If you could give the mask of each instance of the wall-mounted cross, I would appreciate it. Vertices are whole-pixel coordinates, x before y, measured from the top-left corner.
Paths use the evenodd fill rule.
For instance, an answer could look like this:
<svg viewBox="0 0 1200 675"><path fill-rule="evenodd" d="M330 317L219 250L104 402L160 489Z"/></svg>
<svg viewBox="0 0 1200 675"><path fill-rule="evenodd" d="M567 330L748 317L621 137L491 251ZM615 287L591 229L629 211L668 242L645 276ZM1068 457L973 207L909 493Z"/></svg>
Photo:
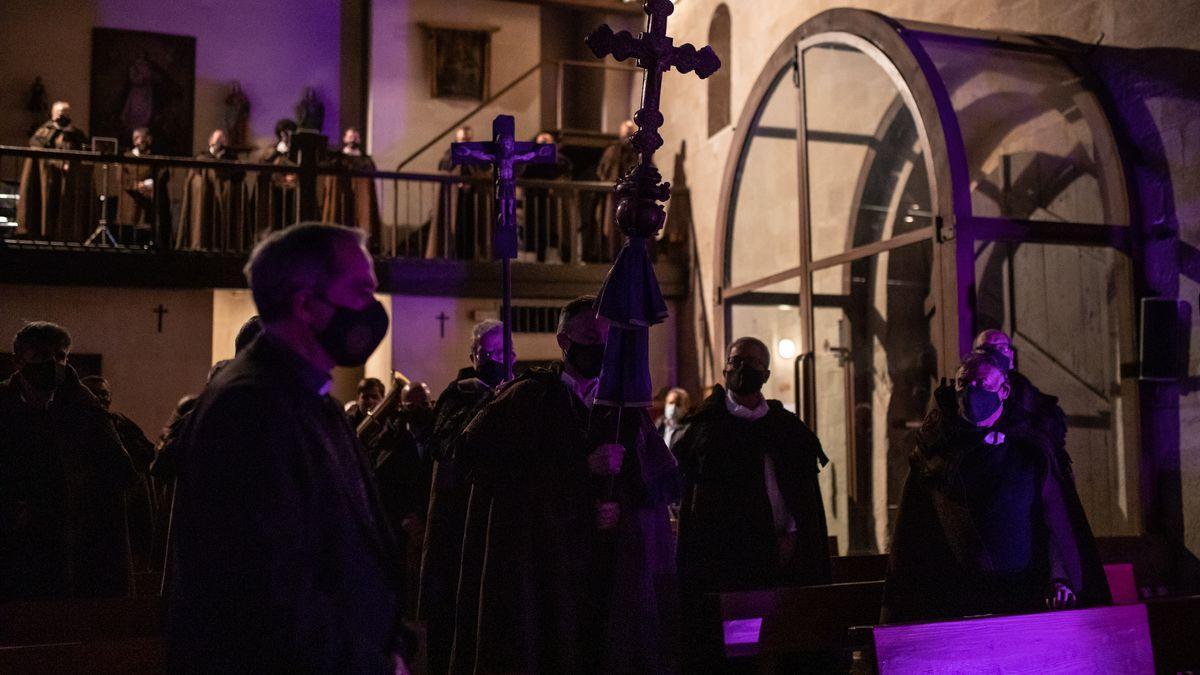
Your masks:
<svg viewBox="0 0 1200 675"><path fill-rule="evenodd" d="M438 316L434 318L439 321L440 327L440 337L444 339L445 337L445 331L446 321L448 321L450 317L445 314L444 312L440 312Z"/></svg>
<svg viewBox="0 0 1200 675"><path fill-rule="evenodd" d="M157 332L162 333L163 331L163 319L165 314L170 311L161 304L159 304L157 308L152 311L158 315L157 320Z"/></svg>

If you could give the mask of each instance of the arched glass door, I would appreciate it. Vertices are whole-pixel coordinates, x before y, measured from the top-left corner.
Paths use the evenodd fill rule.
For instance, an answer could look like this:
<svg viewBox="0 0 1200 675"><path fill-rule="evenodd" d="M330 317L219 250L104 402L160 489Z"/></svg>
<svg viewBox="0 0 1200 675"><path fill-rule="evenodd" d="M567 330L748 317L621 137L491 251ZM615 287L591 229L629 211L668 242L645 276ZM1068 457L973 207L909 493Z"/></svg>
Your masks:
<svg viewBox="0 0 1200 675"><path fill-rule="evenodd" d="M1034 383L1061 396L1071 424L1069 439L1083 498L1099 534L1125 534L1136 525L1136 389L1120 369L1132 349L1132 298L1127 250L1129 215L1119 156L1102 109L1063 56L1020 41L1006 47L941 27L906 25L854 9L821 13L796 31L768 63L742 118L722 197L720 302L725 341L752 334L772 346L774 362L766 393L792 406L818 434L832 463L821 475L831 534L838 536L842 554L885 551L913 440L938 378L951 374L977 331L997 326L1013 333ZM1068 345L1065 334L1091 336Z"/></svg>

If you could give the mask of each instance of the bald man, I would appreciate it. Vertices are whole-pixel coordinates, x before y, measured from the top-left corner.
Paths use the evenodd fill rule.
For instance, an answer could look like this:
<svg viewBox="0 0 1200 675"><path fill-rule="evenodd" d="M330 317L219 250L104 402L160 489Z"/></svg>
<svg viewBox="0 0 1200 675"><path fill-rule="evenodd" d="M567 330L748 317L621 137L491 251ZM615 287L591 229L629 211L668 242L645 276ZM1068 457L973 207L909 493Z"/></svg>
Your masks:
<svg viewBox="0 0 1200 675"><path fill-rule="evenodd" d="M245 226L245 171L228 165L217 165L210 168L195 168L188 170L179 218L179 226L175 233L175 248L186 250L211 250L215 248L249 248L250 242ZM224 130L216 129L210 134L206 150L198 155L196 159L225 162L237 161L235 155L228 147L228 139Z"/></svg>
<svg viewBox="0 0 1200 675"><path fill-rule="evenodd" d="M38 239L81 241L86 232L91 181L91 166L78 162L60 159L33 160L26 159L21 175L17 213L17 234ZM86 149L88 135L73 124L70 102L56 101L51 108L51 118L39 127L28 140L31 148L59 151Z"/></svg>

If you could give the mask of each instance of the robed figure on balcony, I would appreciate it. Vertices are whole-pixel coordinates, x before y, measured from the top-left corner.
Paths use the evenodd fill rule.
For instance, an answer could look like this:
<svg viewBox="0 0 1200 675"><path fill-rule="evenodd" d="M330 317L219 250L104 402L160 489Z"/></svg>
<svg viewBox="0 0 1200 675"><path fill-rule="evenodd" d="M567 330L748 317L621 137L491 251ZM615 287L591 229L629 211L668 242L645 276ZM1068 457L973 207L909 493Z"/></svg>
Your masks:
<svg viewBox="0 0 1200 675"><path fill-rule="evenodd" d="M92 179L92 167L81 162L58 159L33 160L26 159L21 174L17 212L17 234L31 238L65 241L80 241L87 235ZM72 123L70 103L60 101L53 104L51 111L52 118L39 127L29 140L29 147L48 150L83 150L88 142L88 135Z"/></svg>
<svg viewBox="0 0 1200 675"><path fill-rule="evenodd" d="M178 228L175 233L175 248L182 250L202 250L237 249L247 244L245 216L244 170L226 165L215 165L211 168L194 168L189 170L186 178ZM225 131L218 129L211 134L208 147L197 159L228 162L236 160L233 153L228 150Z"/></svg>
<svg viewBox="0 0 1200 675"><path fill-rule="evenodd" d="M438 163L438 171L459 175L467 181L443 183L439 191L435 215L426 247L425 258L447 258L465 260L486 259L488 249L488 223L492 220L491 201L486 182L492 175L492 169L487 165L468 164L454 165L451 154L448 150ZM457 130L455 138L458 143L472 142L473 134L471 126L464 126Z"/></svg>
<svg viewBox="0 0 1200 675"><path fill-rule="evenodd" d="M368 176L352 175L345 172L376 172L376 166L370 155L366 154L362 147L361 134L358 129L352 127L345 130L340 151L329 159L329 167L341 173L323 176L322 221L334 223L363 230L370 238L369 245L372 250L379 250L382 245L380 238L380 216L374 179Z"/></svg>

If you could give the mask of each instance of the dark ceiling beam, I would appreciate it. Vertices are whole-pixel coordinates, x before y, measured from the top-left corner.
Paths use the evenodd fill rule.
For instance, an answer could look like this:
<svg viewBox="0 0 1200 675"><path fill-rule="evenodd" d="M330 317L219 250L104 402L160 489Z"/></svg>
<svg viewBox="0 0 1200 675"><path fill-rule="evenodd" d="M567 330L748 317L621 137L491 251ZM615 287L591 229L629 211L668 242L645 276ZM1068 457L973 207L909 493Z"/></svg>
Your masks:
<svg viewBox="0 0 1200 675"><path fill-rule="evenodd" d="M612 14L643 15L642 3L638 2L620 2L616 0L503 0L509 2L542 6L561 7L581 10L603 12Z"/></svg>

